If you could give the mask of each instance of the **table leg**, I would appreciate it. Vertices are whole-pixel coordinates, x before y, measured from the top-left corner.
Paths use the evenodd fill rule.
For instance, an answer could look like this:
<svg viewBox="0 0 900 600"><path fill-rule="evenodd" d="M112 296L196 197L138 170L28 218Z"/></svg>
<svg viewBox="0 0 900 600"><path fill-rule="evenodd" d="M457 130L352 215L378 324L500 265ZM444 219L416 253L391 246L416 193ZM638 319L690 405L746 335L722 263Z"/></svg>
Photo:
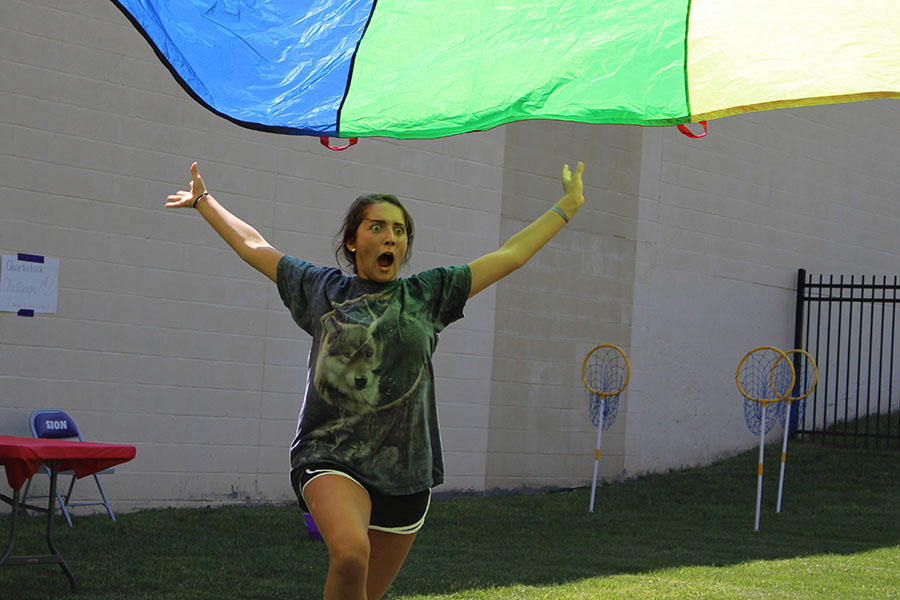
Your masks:
<svg viewBox="0 0 900 600"><path fill-rule="evenodd" d="M7 547L2 557L0 557L0 567L4 564L10 556L15 545L17 530L19 507L19 500L20 490L17 489L13 490L13 495L11 503L12 510L11 515L11 526L10 539ZM8 500L8 498L4 496L4 500Z"/></svg>
<svg viewBox="0 0 900 600"><path fill-rule="evenodd" d="M73 592L77 591L77 582L74 574L56 548L52 537L55 508L58 470L58 461L52 460L47 518L46 541L51 554L47 555L25 556L11 556L16 538L19 514L21 510L19 499L19 490L14 490L12 501L12 521L10 542L0 562L0 566L44 564L59 564L69 581Z"/></svg>
<svg viewBox="0 0 900 600"><path fill-rule="evenodd" d="M77 588L77 582L74 574L56 548L52 537L57 485L58 469L58 461L54 460L52 464L49 497L47 529L46 539L48 547L52 555L57 557L61 568L70 582L73 593Z"/></svg>

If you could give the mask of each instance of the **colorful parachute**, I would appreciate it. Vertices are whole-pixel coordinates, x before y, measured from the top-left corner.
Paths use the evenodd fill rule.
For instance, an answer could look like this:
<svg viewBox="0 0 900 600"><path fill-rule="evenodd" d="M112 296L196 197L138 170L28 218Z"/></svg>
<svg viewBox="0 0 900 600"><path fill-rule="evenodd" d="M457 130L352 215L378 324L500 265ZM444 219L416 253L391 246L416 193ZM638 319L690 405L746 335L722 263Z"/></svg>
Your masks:
<svg viewBox="0 0 900 600"><path fill-rule="evenodd" d="M487 129L513 121L536 118L597 123L668 125L696 122L748 111L886 97L900 97L900 3L895 0L753 0L376 0L114 0L145 36L187 91L211 110L241 125L274 132L317 136L431 138Z"/></svg>

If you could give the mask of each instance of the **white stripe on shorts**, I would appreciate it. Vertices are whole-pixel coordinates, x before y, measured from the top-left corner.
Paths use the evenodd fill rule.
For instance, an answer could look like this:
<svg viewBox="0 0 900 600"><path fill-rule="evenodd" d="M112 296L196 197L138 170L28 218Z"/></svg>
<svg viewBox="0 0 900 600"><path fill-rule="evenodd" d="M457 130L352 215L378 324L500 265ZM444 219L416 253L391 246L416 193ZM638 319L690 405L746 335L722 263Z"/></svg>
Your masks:
<svg viewBox="0 0 900 600"><path fill-rule="evenodd" d="M428 502L420 520L413 524L405 526L395 527L383 527L374 525L370 525L369 528L370 529L401 535L410 535L418 532L423 526L430 506L431 496L431 490L428 490Z"/></svg>
<svg viewBox="0 0 900 600"><path fill-rule="evenodd" d="M416 533L423 527L430 506L431 496L431 490L428 490L428 502L421 518L415 523L409 525L396 527L385 527L374 525L369 525L369 529L402 535L408 535ZM305 502L308 504L305 497L304 490L312 481L321 476L326 475L338 475L346 478L352 481L361 487L368 494L368 492L362 484L350 475L341 471L329 469L306 469L306 473L311 476L301 488L301 494Z"/></svg>
<svg viewBox="0 0 900 600"><path fill-rule="evenodd" d="M304 493L305 488L315 479L324 475L338 475L346 478L360 486L366 493L368 496L368 492L362 484L348 474L341 471L329 469L318 469L314 470L310 469L306 469L307 474L311 475L310 479L302 486L301 491L304 501L308 505Z"/></svg>

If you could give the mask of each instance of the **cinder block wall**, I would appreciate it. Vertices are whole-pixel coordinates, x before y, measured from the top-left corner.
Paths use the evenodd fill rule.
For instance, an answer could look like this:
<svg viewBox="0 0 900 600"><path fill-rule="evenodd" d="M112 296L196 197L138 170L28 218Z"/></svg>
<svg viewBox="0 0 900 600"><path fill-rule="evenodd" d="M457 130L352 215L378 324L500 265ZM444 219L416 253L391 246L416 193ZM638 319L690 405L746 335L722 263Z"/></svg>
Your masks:
<svg viewBox="0 0 900 600"><path fill-rule="evenodd" d="M628 351L632 319L637 213L637 187L641 164L641 131L637 128L530 122L507 128L502 233L505 240L547 208L546 198L560 195L560 156L573 167L578 159L586 162L586 204L559 235L524 268L498 283L486 487L510 488L583 485L592 475L597 432L590 424L588 396L580 376L585 355L596 345L613 342ZM607 429L602 444L604 476L616 476L622 471L625 429L624 422ZM625 395L621 396L621 413L625 413Z"/></svg>
<svg viewBox="0 0 900 600"><path fill-rule="evenodd" d="M607 479L705 462L756 444L746 429L733 378L738 359L758 344L791 345L794 272L896 273L900 248L897 242L900 109L892 100L773 112L716 120L707 139L690 141L672 129L529 122L433 141L365 140L345 153L328 152L312 140L246 131L210 113L188 97L113 3L78 0L10 0L0 4L0 252L41 254L61 259L58 312L29 319L0 312L0 434L28 435L27 418L33 408L55 406L71 411L90 438L135 443L139 455L105 483L117 509L259 500L290 501L287 447L293 435L310 343L284 310L273 285L240 261L196 214L164 210L164 196L186 185L192 159L218 198L284 252L332 265L331 237L348 202L362 191L392 191L407 202L419 226L410 271L467 261L495 248L559 197L562 162L586 161L587 207L532 263L468 303L466 318L443 332L434 363L450 490L586 485L590 480L596 429L591 427L579 367L586 352L598 343L617 343L631 354L632 378L615 424L604 435L601 474Z"/></svg>
<svg viewBox="0 0 900 600"><path fill-rule="evenodd" d="M708 138L690 140L669 129L644 129L632 350L637 375L628 397L627 472L632 474L704 463L752 445L756 439L747 429L733 375L744 353L762 344L792 349L797 270L802 267L815 274L896 275L900 266L900 148L895 144L900 128L900 102L875 101L766 112L713 121ZM783 430L777 426L769 436L780 439Z"/></svg>
<svg viewBox="0 0 900 600"><path fill-rule="evenodd" d="M0 6L3 90L0 102L3 210L0 216L0 248L4 253L29 252L61 259L58 312L29 319L0 313L0 433L29 436L27 417L34 408L54 406L71 411L89 438L134 443L138 456L105 484L117 508L255 500L290 500L287 449L294 432L304 382L309 340L292 322L271 283L242 262L195 213L163 209L165 196L187 185L189 162L197 159L206 182L224 204L253 225L280 250L322 264L334 264L331 240L350 201L362 192L388 191L405 199L419 226L409 272L437 265L463 263L498 246L505 132L501 130L434 141L365 140L346 153L328 152L313 138L269 135L240 128L208 112L188 97L113 3L77 2L12 2ZM495 292L491 289L468 304L465 319L442 334L435 365L450 488L483 490L487 439L486 417L490 396Z"/></svg>

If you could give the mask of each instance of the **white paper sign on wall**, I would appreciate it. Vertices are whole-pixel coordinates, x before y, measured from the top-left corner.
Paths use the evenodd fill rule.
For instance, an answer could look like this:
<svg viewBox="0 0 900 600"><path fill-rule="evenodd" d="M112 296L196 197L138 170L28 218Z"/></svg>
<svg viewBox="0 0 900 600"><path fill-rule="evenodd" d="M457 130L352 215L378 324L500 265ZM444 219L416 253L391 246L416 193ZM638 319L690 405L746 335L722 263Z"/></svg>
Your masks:
<svg viewBox="0 0 900 600"><path fill-rule="evenodd" d="M32 316L36 313L55 313L57 309L59 266L59 259L49 258L39 255L20 253L16 255L3 255L0 267L0 311L14 312L23 316Z"/></svg>

